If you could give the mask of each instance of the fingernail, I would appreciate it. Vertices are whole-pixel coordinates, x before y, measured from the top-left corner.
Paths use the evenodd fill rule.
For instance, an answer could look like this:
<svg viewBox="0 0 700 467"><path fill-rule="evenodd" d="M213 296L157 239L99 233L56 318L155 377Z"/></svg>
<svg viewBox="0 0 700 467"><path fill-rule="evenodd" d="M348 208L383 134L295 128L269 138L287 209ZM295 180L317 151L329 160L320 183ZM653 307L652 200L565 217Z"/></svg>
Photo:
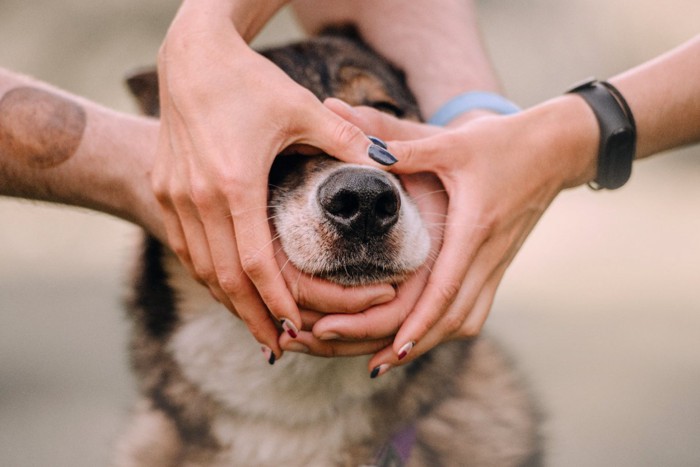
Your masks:
<svg viewBox="0 0 700 467"><path fill-rule="evenodd" d="M337 334L333 332L328 332L321 334L319 337L320 340L334 340L340 338L340 335Z"/></svg>
<svg viewBox="0 0 700 467"><path fill-rule="evenodd" d="M368 149L368 156L376 162L385 166L390 166L394 164L398 161L390 152L380 146L375 144L371 144Z"/></svg>
<svg viewBox="0 0 700 467"><path fill-rule="evenodd" d="M392 366L388 364L380 364L372 370L372 371L369 378L374 379L384 374L392 368Z"/></svg>
<svg viewBox="0 0 700 467"><path fill-rule="evenodd" d="M285 346L285 350L286 350L299 353L309 353L310 349L305 345L295 341L293 341L288 343Z"/></svg>
<svg viewBox="0 0 700 467"><path fill-rule="evenodd" d="M281 318L280 322L284 330L293 338L297 338L298 332L299 332L297 327L289 320L285 318Z"/></svg>
<svg viewBox="0 0 700 467"><path fill-rule="evenodd" d="M269 364L272 365L274 364L276 360L276 356L275 355L269 347L265 346L261 346L261 350L265 356L266 359Z"/></svg>
<svg viewBox="0 0 700 467"><path fill-rule="evenodd" d="M402 346L399 351L398 354L398 360L401 360L407 356L408 354L412 349L415 344L414 342L410 341Z"/></svg>
<svg viewBox="0 0 700 467"><path fill-rule="evenodd" d="M369 135L367 135L368 139L374 144L379 146L384 149L387 149L387 144L381 139L377 137Z"/></svg>

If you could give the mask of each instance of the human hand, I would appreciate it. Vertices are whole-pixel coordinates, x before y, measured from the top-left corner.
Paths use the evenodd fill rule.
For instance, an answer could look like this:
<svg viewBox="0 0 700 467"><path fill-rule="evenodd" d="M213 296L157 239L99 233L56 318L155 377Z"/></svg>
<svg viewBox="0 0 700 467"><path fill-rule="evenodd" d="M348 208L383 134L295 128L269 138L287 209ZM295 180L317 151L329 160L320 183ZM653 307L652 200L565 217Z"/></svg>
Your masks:
<svg viewBox="0 0 700 467"><path fill-rule="evenodd" d="M152 174L153 188L162 210L169 244L192 275L208 287L215 297L244 320L254 337L279 357L278 330L272 317L276 317L290 335L296 334L302 325L300 313L276 263L267 216L267 179L273 158L294 143L312 146L332 155L366 153L370 143L361 131L326 108L308 91L300 87L272 63L250 49L237 32L228 18L204 14L200 15L177 15L161 49L158 62L161 99L161 126L158 151Z"/></svg>
<svg viewBox="0 0 700 467"><path fill-rule="evenodd" d="M441 242L447 204L446 194L438 179L431 174L424 173L400 176L404 188L414 200L431 236L431 251L425 264L395 289L385 284L346 288L331 284L319 286L313 294L314 302L321 304L301 312L305 327L296 340L284 335L280 338L282 349L299 351L329 357L371 354L391 345L393 338L409 311L413 308L427 281L432 264L437 255ZM379 293L387 286L393 293ZM322 299L327 294L328 302ZM333 295L333 289L338 289Z"/></svg>
<svg viewBox="0 0 700 467"><path fill-rule="evenodd" d="M447 205L445 190L433 174L423 173L400 176L402 184L410 196L414 199L431 236L432 249L426 264L398 286L394 297L379 297L372 302L366 298L361 302L359 293L365 288L336 288L344 290L343 301L331 295L335 309L326 306L303 311L304 330L296 340L282 335L280 341L283 349L302 351L327 357L371 354L390 345L393 337L422 292L441 243ZM421 135L428 136L443 130L414 122L382 118L384 114L368 110L358 113L338 99L327 99L326 105L345 118L353 119L354 123L386 138L404 139ZM327 284L318 293L327 293L332 290ZM353 301L346 301L352 294L359 294ZM379 285L366 288L365 295Z"/></svg>
<svg viewBox="0 0 700 467"><path fill-rule="evenodd" d="M597 122L580 102L567 96L514 116L478 118L449 130L433 129L434 135L412 141L389 142L392 153L400 160L391 169L398 173L434 172L443 184L449 197L444 241L438 257L414 307L402 310L393 309L394 323L405 315L392 345L375 354L369 364L375 376L393 366L413 360L443 341L478 335L488 315L497 288L507 267L546 208L562 189L580 184L589 179L597 145L589 135L597 135ZM413 123L403 122L367 109L358 108L352 113L330 102L331 109L370 132L374 131L381 137ZM568 117L575 118L590 131L572 132ZM354 331L354 335L364 335L368 327L359 322L361 328ZM583 153L591 157L568 159L567 154L579 155ZM367 129L363 125L372 125L381 131ZM393 302L382 306L389 310Z"/></svg>

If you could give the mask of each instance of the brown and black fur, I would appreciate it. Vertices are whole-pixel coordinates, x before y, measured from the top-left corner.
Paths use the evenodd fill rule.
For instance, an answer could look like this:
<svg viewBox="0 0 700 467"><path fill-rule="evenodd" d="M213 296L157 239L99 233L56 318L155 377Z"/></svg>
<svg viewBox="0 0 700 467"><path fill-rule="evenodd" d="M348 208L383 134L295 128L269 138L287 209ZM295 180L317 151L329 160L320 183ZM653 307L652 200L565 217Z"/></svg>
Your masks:
<svg viewBox="0 0 700 467"><path fill-rule="evenodd" d="M348 444L332 463L338 465L370 465L377 452L397 429L415 423L418 439L408 465L423 466L540 466L541 458L536 412L531 400L506 358L487 338L444 344L402 369L391 370L401 374L375 393L359 410L369 410L374 435ZM192 294L208 293L193 283L182 287L172 272L180 266L165 247L152 238L146 237L138 265L128 312L134 323L131 346L132 364L138 380L140 396L133 425L122 442L117 463L123 466L171 466L228 465L221 461L221 451L232 448L218 441L211 420L231 409L189 379L172 354L172 337L187 321L180 308ZM338 97L353 105L368 105L404 118L419 120L419 110L399 71L368 49L355 35L345 33L325 35L305 42L264 51L264 55L319 98ZM298 186L313 170L323 170L323 162L300 156L279 158L271 174L271 198L278 195L275 190ZM129 85L147 114L158 115L157 82L154 72L142 72L130 78ZM318 442L318 450L325 449L322 437ZM316 358L294 354L292 358ZM359 278L350 278L349 282L362 282ZM277 400L270 400L271 405L284 403ZM321 379L317 384L331 384ZM232 379L246 375L230 375ZM270 366L270 373L279 370Z"/></svg>

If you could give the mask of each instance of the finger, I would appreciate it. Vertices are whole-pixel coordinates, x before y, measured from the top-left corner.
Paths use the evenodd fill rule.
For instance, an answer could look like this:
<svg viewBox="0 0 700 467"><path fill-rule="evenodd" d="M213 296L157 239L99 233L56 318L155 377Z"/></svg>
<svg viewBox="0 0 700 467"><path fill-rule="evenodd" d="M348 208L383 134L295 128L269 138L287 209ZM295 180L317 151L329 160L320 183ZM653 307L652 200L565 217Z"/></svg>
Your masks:
<svg viewBox="0 0 700 467"><path fill-rule="evenodd" d="M311 332L313 327L325 314L309 310L302 309L300 309L300 313L302 321L302 331Z"/></svg>
<svg viewBox="0 0 700 467"><path fill-rule="evenodd" d="M180 221L176 213L176 210L171 197L169 188L174 178L172 175L173 167L169 166L162 167L162 161L165 151L171 150L169 135L169 126L166 118L162 118L157 149L157 155L151 175L151 187L155 196L162 213L164 226L166 231L167 241L170 248L176 255L192 276L195 276L192 262L187 249L187 245Z"/></svg>
<svg viewBox="0 0 700 467"><path fill-rule="evenodd" d="M356 340L379 339L395 335L408 314L415 304L423 289L429 273L428 269L424 268L399 286L396 299L390 302L370 308L359 313L344 315L332 315L323 317L313 326L313 332L316 337L322 340L338 339L349 340Z"/></svg>
<svg viewBox="0 0 700 467"><path fill-rule="evenodd" d="M501 251L497 253L502 258L494 271L484 285L477 300L469 314L461 330L460 335L465 336L474 336L479 333L490 311L493 300L497 289L507 269L513 260L523 244L537 223L540 217L536 214L525 218L516 224L512 230L512 234Z"/></svg>
<svg viewBox="0 0 700 467"><path fill-rule="evenodd" d="M317 338L324 341L335 340L355 340L353 341L381 338L395 335L402 321L401 317L407 314L396 310L397 307L385 306L380 306L358 313L346 315L332 315L323 317L313 326L312 331Z"/></svg>
<svg viewBox="0 0 700 467"><path fill-rule="evenodd" d="M267 218L267 197L264 187L253 186L252 182L247 185L239 186L230 200L231 211L238 254L242 269L254 285L263 301L272 314L281 322L287 331L293 334L301 327L301 321L298 309L291 294L287 288L278 265L275 260L272 240Z"/></svg>
<svg viewBox="0 0 700 467"><path fill-rule="evenodd" d="M479 292L475 302L469 301L469 306L456 302L451 306L451 310L435 325L404 359L399 360L391 345L374 354L368 364L368 370L377 377L392 368L412 362L442 343L459 338L470 338L475 337L486 319L491 309L497 288L506 270L506 265L502 265L494 271ZM455 321L461 321L463 315L468 315L467 319L457 331L453 330L451 323ZM454 314L460 316L455 319L449 315Z"/></svg>
<svg viewBox="0 0 700 467"><path fill-rule="evenodd" d="M453 138L449 132L442 132L434 136L412 141L389 141L389 149L393 155L397 158L398 162L391 167L392 172L400 174L406 173L427 172L435 172L445 184L445 177L452 175L450 174L452 160L444 160L443 154L451 153L445 148L452 148L459 147L460 142Z"/></svg>
<svg viewBox="0 0 700 467"><path fill-rule="evenodd" d="M443 245L423 294L397 334L394 344L394 349L397 355L403 357L412 350L413 346L420 341L442 316L463 287L463 281L480 245L486 240L487 232L474 225L466 227L451 224L447 226ZM453 204L459 204L461 197L451 198L448 213L448 218L455 219L461 217L454 212Z"/></svg>
<svg viewBox="0 0 700 467"><path fill-rule="evenodd" d="M164 200L159 202L163 212L163 220L166 230L168 245L188 271L192 277L197 277L187 248L187 244L183 230L180 221L175 212L174 206L168 201Z"/></svg>
<svg viewBox="0 0 700 467"><path fill-rule="evenodd" d="M357 287L347 287L308 275L301 272L285 259L281 266L282 274L289 289L297 304L305 309L328 313L356 313L376 305L391 301L397 295L395 290L390 284L379 284ZM278 264L285 258L284 253L280 251L278 255Z"/></svg>
<svg viewBox="0 0 700 467"><path fill-rule="evenodd" d="M390 165L396 162L395 157L385 149L371 142L365 134L356 126L336 114L324 106L320 106L316 111L309 113L303 124L307 125L299 131L308 136L301 142L318 148L330 155L346 162L369 165L385 170Z"/></svg>
<svg viewBox="0 0 700 467"><path fill-rule="evenodd" d="M219 291L225 298L224 304L229 303L232 310L247 323L255 323L255 329L249 329L256 339L270 348L279 356L278 337L279 333L276 325L259 295L241 267L236 248L236 240L229 216L220 214L214 209L207 208L201 211L208 243L211 247L211 254L214 270L211 280L215 281L214 292L216 296Z"/></svg>
<svg viewBox="0 0 700 467"><path fill-rule="evenodd" d="M485 284L478 297L464 324L460 330L458 336L470 337L478 335L482 328L491 310L497 289L506 271L508 265L504 264L498 268Z"/></svg>
<svg viewBox="0 0 700 467"><path fill-rule="evenodd" d="M294 289L296 293L294 295L299 305L311 310L319 311L325 313L339 313L343 314L354 313L367 309L373 306L391 301L395 297L396 291L390 284L379 284L356 287L346 287L327 281L302 274L295 283Z"/></svg>
<svg viewBox="0 0 700 467"><path fill-rule="evenodd" d="M394 345L394 356L383 362L392 365L410 361L442 342L457 337L473 337L478 335L488 315L498 286L506 270L526 236L535 224L537 219L527 218L523 219L502 234L489 237L478 250L461 287L454 300L437 320L427 328L427 332L410 348L410 354L400 358L401 348ZM397 340L401 338L397 334Z"/></svg>
<svg viewBox="0 0 700 467"><path fill-rule="evenodd" d="M281 336L280 341L280 346L286 351L306 353L316 356L331 358L334 357L347 357L364 355L368 355L374 353L390 344L391 339L384 339L369 341L350 342L344 341L323 341L316 339L310 332L300 332L296 339L292 339L286 335Z"/></svg>
<svg viewBox="0 0 700 467"><path fill-rule="evenodd" d="M361 106L353 107L341 100L336 98L329 98L324 101L324 105L344 119L355 125L367 134L379 137L388 140L412 140L422 138L433 135L444 130L437 127L409 120L403 120L389 114L367 106Z"/></svg>

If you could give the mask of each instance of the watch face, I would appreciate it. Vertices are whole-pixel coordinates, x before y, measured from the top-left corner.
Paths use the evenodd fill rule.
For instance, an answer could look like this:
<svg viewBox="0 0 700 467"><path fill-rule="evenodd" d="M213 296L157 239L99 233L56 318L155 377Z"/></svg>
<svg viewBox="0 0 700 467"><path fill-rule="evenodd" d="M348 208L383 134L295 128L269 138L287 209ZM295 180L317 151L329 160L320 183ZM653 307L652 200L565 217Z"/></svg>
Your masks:
<svg viewBox="0 0 700 467"><path fill-rule="evenodd" d="M599 182L606 188L612 189L621 187L630 177L635 151L635 134L633 129L629 127L624 127L613 131L609 136L606 142L604 150L605 156L599 163L605 165L600 167L598 172L601 179Z"/></svg>

